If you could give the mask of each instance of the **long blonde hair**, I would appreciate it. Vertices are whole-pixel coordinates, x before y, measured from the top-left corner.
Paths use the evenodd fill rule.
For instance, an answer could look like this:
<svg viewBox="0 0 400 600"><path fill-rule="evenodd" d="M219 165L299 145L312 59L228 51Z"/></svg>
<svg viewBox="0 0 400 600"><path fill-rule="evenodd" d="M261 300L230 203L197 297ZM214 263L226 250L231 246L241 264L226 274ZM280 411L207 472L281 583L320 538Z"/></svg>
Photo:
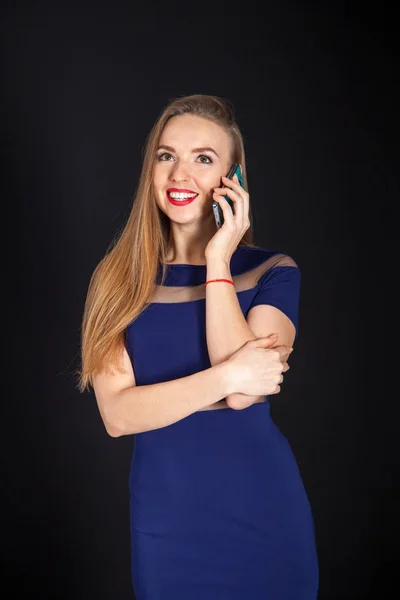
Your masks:
<svg viewBox="0 0 400 600"><path fill-rule="evenodd" d="M241 164L244 183L247 190L247 179L243 138L234 117L233 110L228 102L216 96L197 94L173 99L164 109L150 131L144 148L142 169L130 214L124 227L112 242L105 255L94 270L89 283L81 329L81 368L77 370L79 392L83 392L93 385L93 375L105 368L109 373L113 366L119 370L126 328L148 305L154 292L158 267L163 264L161 285L165 280L169 235L169 220L157 206L152 184L156 154L163 129L171 117L187 114L195 115L214 122L221 126L230 137L232 146L232 160ZM253 246L253 219L250 211L250 225L239 245Z"/></svg>

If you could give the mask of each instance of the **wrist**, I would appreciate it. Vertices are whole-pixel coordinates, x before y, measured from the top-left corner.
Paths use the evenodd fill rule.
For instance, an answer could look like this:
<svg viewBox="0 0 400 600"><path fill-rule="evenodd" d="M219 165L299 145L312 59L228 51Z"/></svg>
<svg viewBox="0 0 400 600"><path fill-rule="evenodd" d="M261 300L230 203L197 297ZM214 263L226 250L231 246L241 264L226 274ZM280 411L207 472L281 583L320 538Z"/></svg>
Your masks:
<svg viewBox="0 0 400 600"><path fill-rule="evenodd" d="M221 386L221 392L225 398L231 394L235 393L235 387L234 380L232 376L232 370L230 365L228 361L224 361L213 367Z"/></svg>
<svg viewBox="0 0 400 600"><path fill-rule="evenodd" d="M214 259L212 260L207 260L206 277L207 280L212 279L232 279L229 262L225 261L221 259Z"/></svg>

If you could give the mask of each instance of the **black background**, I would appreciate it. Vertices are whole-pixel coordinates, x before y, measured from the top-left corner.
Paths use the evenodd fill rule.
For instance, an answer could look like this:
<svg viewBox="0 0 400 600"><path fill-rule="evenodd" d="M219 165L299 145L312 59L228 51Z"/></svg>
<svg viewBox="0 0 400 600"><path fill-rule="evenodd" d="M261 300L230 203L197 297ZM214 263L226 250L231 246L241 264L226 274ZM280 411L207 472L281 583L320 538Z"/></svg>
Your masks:
<svg viewBox="0 0 400 600"><path fill-rule="evenodd" d="M72 372L77 365L80 323L89 277L118 229L125 223L140 170L142 149L147 133L165 104L173 97L191 93L219 94L232 102L245 139L250 192L255 220L255 235L258 245L285 250L303 270L299 337L282 393L272 400L273 417L293 446L314 512L320 563L320 600L382 598L397 589L398 551L398 461L396 393L384 390L389 373L397 373L390 338L386 340L384 288L388 266L395 277L393 210L399 200L398 55L394 15L381 3L370 8L352 3L266 3L254 8L247 4L225 11L215 3L144 5L119 1L99 4L82 1L78 4L59 2L14 3L2 6L3 203L10 221L4 224L3 298L8 301L3 327L10 335L4 350L11 361L4 369L3 564L15 598L22 592L43 599L131 599L127 479L133 438L112 439L106 435L92 394L78 394Z"/></svg>

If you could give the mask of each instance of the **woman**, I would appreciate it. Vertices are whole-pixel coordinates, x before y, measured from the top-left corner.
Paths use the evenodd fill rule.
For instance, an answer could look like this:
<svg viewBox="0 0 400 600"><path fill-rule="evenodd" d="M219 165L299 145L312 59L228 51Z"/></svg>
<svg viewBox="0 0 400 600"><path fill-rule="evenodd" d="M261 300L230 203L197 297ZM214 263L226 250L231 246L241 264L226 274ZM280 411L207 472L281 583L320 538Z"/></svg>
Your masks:
<svg viewBox="0 0 400 600"><path fill-rule="evenodd" d="M318 570L312 513L293 453L285 437L271 419L268 395L278 393L296 335L300 279L299 269L291 257L253 245L243 140L230 106L217 96L196 95L174 99L160 115L148 137L138 189L126 226L95 270L90 282L82 325L82 366L79 382L81 392L92 386L105 427L111 436L135 434L129 483L131 512L132 582L137 600L311 600L317 598ZM240 163L244 184L224 178L233 163ZM217 228L212 207L213 201L220 205L224 218L223 227ZM224 195L233 202L233 212Z"/></svg>

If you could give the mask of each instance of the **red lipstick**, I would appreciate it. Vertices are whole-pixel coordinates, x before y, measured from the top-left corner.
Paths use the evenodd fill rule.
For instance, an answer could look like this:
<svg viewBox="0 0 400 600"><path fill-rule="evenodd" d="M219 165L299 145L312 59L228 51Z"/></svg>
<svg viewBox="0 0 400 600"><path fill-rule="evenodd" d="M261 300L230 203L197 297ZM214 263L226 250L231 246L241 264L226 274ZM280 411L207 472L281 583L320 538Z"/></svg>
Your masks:
<svg viewBox="0 0 400 600"><path fill-rule="evenodd" d="M172 204L176 206L184 206L189 204L194 201L198 194L192 190L187 189L169 188L168 188L166 193L168 201ZM196 195L192 197L182 200L177 200L171 197L170 194L172 192L194 194Z"/></svg>

